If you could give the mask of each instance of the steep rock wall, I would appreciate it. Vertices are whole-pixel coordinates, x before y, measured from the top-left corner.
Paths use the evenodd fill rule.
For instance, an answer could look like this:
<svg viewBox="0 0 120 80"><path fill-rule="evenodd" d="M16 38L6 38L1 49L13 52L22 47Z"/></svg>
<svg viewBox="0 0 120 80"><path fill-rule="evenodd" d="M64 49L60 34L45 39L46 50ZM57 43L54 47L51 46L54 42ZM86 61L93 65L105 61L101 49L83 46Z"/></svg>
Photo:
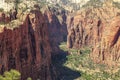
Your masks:
<svg viewBox="0 0 120 80"><path fill-rule="evenodd" d="M67 17L65 12L60 10L58 11L57 9L56 11L50 10L46 10L44 14L45 14L48 26L49 36L50 40L50 44L52 48L52 52L53 54L51 55L56 55L60 53L59 44L62 42L68 40L66 39L67 35L67 26L66 21Z"/></svg>
<svg viewBox="0 0 120 80"><path fill-rule="evenodd" d="M119 63L120 56L119 58L120 50L119 39L120 35L120 31L119 22L120 21L119 14L120 10L116 8L112 7L112 5L107 6L98 8L94 8L84 9L73 15L76 15L74 16L70 16L68 19L68 33L69 31L67 38L67 47L70 48L80 48L86 46L92 47L92 53L90 55L92 59L96 62L101 63L105 63L109 65L110 65L114 64L115 60L116 62L118 61ZM109 9L110 8L112 9Z"/></svg>
<svg viewBox="0 0 120 80"><path fill-rule="evenodd" d="M35 80L38 78L41 80L54 80L51 76L52 67L51 62L51 48L49 44L48 32L48 28L46 22L45 24L45 19L43 15L37 10L31 10L30 13L24 15L24 16L23 23L18 25L12 29L9 29L10 26L5 26L0 34L0 73L2 74L4 71L12 69L16 69L20 71L22 75L22 80L24 80L28 77L31 77ZM23 15L22 16L19 17L22 17Z"/></svg>
<svg viewBox="0 0 120 80"><path fill-rule="evenodd" d="M91 57L95 62L100 63L100 62L110 65L120 65L120 64L117 63L117 64L114 62L120 62L120 16L118 16L113 19L112 20L110 24L104 28L104 30L102 34L103 35L100 42L97 43L99 44L96 44L94 48L92 54L91 52Z"/></svg>

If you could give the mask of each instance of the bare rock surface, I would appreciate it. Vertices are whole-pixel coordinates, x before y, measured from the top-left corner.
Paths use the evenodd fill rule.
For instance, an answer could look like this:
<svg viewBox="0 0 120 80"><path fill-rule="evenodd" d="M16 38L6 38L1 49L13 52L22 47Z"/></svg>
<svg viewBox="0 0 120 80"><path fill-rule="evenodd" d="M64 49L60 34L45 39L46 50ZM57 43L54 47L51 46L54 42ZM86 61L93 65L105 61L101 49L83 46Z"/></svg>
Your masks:
<svg viewBox="0 0 120 80"><path fill-rule="evenodd" d="M47 24L45 18L42 13L39 10L35 9L34 9L29 12L30 13L24 14L18 17L25 17L20 20L16 19L17 20L13 20L9 23L1 26L0 28L2 29L0 33L0 73L2 74L4 71L12 69L16 69L20 71L22 75L22 80L24 80L28 77L32 77L33 80L37 80L38 77L41 80L54 80L53 76L50 75L54 72L50 72L52 71L51 58L51 48L49 43L48 30ZM14 27L11 25L9 24L17 24L16 27ZM5 20L1 18L2 16L3 18L3 14L0 18L1 21L3 21Z"/></svg>
<svg viewBox="0 0 120 80"><path fill-rule="evenodd" d="M67 43L67 47L70 48L80 48L85 46L89 46L92 47L92 53L90 55L92 59L96 62L101 63L105 63L109 65L116 64L113 62L119 62L120 60L120 26L120 14L119 16L120 10L117 8L113 7L113 5L109 2L105 2L107 3L103 4L103 7L97 8L93 8L93 7L86 9L81 10L76 13L70 15L70 17L68 19L68 30Z"/></svg>

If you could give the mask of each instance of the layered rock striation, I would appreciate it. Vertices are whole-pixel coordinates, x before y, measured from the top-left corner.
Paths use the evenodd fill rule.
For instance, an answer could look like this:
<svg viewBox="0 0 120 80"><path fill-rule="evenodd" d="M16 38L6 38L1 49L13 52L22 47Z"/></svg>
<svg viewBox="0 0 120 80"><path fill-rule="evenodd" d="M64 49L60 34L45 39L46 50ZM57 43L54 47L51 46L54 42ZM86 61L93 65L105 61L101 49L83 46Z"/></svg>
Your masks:
<svg viewBox="0 0 120 80"><path fill-rule="evenodd" d="M106 3L102 5L104 6L103 7L97 8L92 7L87 9L83 9L75 14L75 16L70 16L68 20L68 30L67 45L68 48L80 48L86 46L92 47L92 53L90 55L91 57L94 61L99 63L114 64L114 62L119 62L120 56L120 25L119 20L120 22L120 16L119 14L120 10L117 8L113 7L113 5L111 4Z"/></svg>
<svg viewBox="0 0 120 80"><path fill-rule="evenodd" d="M42 14L38 9L34 9L30 11L31 12L19 16L19 19L13 20L7 24L6 24L0 28L2 29L0 33L0 73L2 74L4 71L12 69L16 69L20 71L22 75L21 80L25 80L28 77L32 77L33 80L38 80L36 79L45 80L54 80L53 76L51 76L53 72L52 70L51 57L51 48L49 43L48 30L47 24L45 18ZM14 24L14 28L13 26Z"/></svg>
<svg viewBox="0 0 120 80"><path fill-rule="evenodd" d="M111 23L103 29L102 38L101 36L101 41L96 44L94 48L92 53L91 54L92 59L96 62L98 63L100 62L110 65L114 64L112 65L119 65L118 63L116 64L115 62L120 62L120 16L117 16L113 19L112 19Z"/></svg>

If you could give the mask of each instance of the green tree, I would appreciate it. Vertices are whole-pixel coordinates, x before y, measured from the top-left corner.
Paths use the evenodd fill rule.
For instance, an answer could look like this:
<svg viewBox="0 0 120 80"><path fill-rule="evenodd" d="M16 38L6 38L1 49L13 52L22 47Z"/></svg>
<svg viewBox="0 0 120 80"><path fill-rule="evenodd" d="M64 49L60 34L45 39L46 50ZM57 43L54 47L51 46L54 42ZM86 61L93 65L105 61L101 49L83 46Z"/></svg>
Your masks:
<svg viewBox="0 0 120 80"><path fill-rule="evenodd" d="M5 78L4 77L0 75L0 80L5 80Z"/></svg>
<svg viewBox="0 0 120 80"><path fill-rule="evenodd" d="M15 8L18 9L18 5L20 2L20 0L15 0Z"/></svg>
<svg viewBox="0 0 120 80"><path fill-rule="evenodd" d="M16 70L12 69L9 71L5 71L3 75L0 75L0 80L20 80L21 78L21 73ZM32 78L28 77L27 80L32 80Z"/></svg>
<svg viewBox="0 0 120 80"><path fill-rule="evenodd" d="M32 80L29 76L27 79L28 80Z"/></svg>
<svg viewBox="0 0 120 80"><path fill-rule="evenodd" d="M8 72L4 72L4 76L6 80L20 80L20 78L21 74L17 71L12 69Z"/></svg>
<svg viewBox="0 0 120 80"><path fill-rule="evenodd" d="M12 69L9 71L4 72L3 77L1 74L0 76L0 80L20 80L21 76L21 74L17 71Z"/></svg>

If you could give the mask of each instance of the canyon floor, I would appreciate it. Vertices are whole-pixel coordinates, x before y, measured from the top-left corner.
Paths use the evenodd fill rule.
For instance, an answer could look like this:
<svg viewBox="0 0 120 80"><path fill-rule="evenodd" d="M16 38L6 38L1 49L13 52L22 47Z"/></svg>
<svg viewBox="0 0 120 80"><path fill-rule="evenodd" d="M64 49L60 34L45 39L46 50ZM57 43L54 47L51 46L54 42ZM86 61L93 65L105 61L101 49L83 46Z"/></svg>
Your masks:
<svg viewBox="0 0 120 80"><path fill-rule="evenodd" d="M99 64L95 63L90 59L90 55L91 49L90 47L86 47L86 46L82 48L78 49L68 49L66 46L66 42L63 42L59 45L60 49L64 52L58 56L53 60L53 64L55 65L57 70L59 74L59 76L58 80L119 80L120 78L120 70L119 68L111 67L108 66L104 64Z"/></svg>

